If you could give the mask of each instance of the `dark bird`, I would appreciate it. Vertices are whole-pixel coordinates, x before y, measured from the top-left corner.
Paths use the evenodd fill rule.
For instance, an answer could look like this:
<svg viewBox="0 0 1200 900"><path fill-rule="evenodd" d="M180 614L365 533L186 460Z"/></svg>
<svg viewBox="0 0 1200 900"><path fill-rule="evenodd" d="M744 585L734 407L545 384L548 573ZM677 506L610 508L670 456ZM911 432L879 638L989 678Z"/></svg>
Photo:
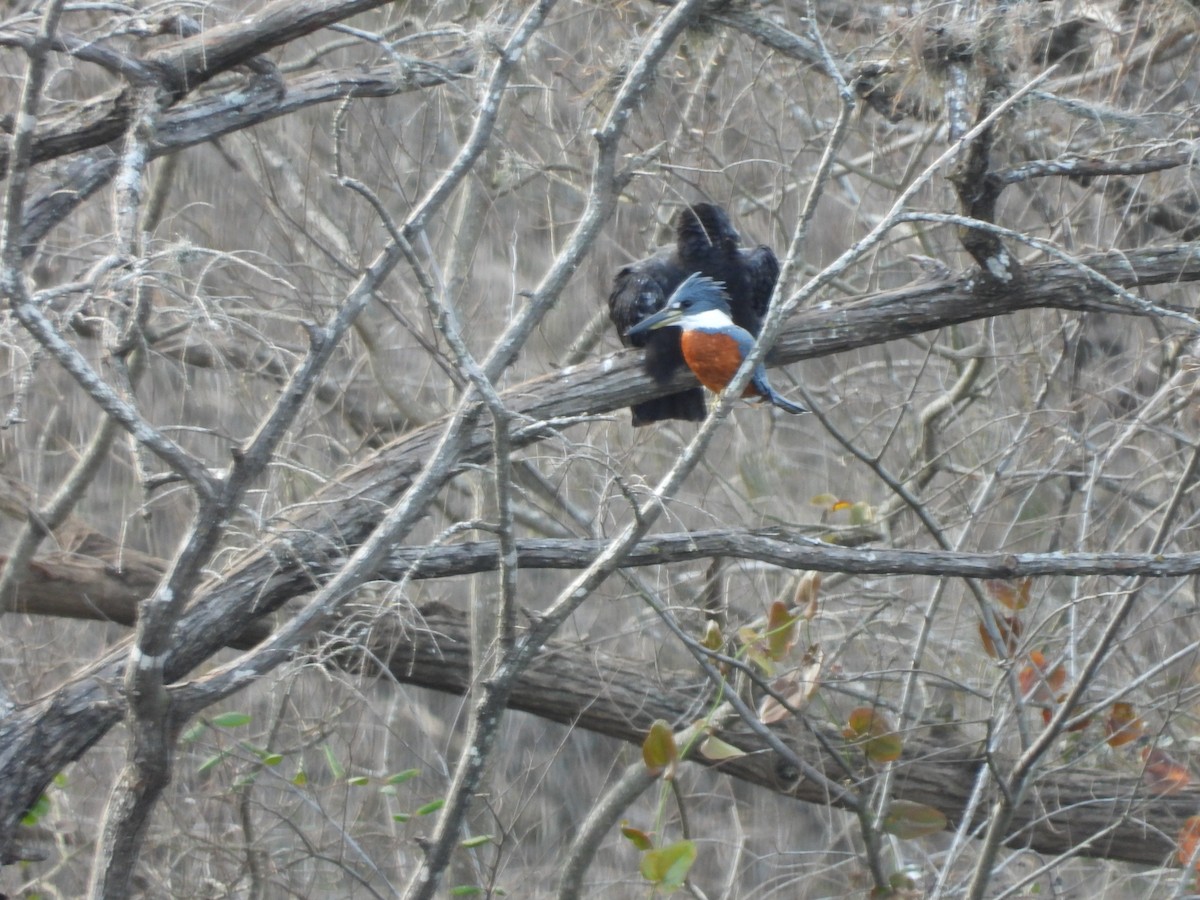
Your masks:
<svg viewBox="0 0 1200 900"><path fill-rule="evenodd" d="M772 249L762 244L752 250L740 248L740 237L723 208L707 203L698 203L680 210L675 219L675 246L619 269L609 299L609 314L625 346L646 347L644 370L661 384L685 365L680 345L680 330L676 327L630 333L636 325L664 308L671 296L690 274L699 273L724 284L733 323L755 335L760 331L781 268ZM632 419L634 427L668 419L701 421L706 413L703 389L693 388L632 406Z"/></svg>
<svg viewBox="0 0 1200 900"><path fill-rule="evenodd" d="M627 332L630 339L676 325L681 329L680 343L681 353L687 366L704 386L718 393L728 385L753 346L754 336L733 321L723 285L699 273L688 276L671 296L666 307L641 321ZM764 366L759 362L742 396L764 400L792 414L809 413L807 408L783 398L769 384Z"/></svg>

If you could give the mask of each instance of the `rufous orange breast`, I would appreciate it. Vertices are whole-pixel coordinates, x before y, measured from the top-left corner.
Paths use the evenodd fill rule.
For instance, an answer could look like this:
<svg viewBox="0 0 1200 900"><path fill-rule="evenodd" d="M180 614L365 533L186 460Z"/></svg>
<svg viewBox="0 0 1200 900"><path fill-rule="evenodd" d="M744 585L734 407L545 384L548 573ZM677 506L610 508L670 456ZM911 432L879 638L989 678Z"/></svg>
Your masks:
<svg viewBox="0 0 1200 900"><path fill-rule="evenodd" d="M738 343L733 337L719 332L697 330L685 331L681 334L681 349L686 363L702 384L712 391L718 393L725 388L740 366L743 359ZM758 396L758 391L748 385L743 396Z"/></svg>

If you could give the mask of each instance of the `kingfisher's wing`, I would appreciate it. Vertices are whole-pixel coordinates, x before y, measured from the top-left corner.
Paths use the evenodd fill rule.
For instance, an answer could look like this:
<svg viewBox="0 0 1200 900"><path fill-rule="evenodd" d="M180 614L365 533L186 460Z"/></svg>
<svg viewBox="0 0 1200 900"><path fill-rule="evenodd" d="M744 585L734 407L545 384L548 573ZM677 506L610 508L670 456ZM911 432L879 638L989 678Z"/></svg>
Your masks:
<svg viewBox="0 0 1200 900"><path fill-rule="evenodd" d="M626 337L629 329L665 306L670 296L687 275L674 262L673 253L668 250L628 265L618 271L608 301L610 318L617 330L623 345L645 347L644 370L658 381L665 381L685 365L680 347L680 328L665 327L631 338ZM695 388L631 406L633 425L639 426L670 419L701 422L707 413L702 389Z"/></svg>

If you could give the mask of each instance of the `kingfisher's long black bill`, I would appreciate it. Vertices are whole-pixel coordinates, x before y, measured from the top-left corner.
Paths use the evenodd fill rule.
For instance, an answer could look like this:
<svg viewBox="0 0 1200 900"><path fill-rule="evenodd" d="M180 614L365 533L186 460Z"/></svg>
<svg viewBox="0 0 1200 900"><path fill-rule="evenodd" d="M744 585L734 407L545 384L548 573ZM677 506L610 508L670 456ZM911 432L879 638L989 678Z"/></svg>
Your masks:
<svg viewBox="0 0 1200 900"><path fill-rule="evenodd" d="M677 324L681 320L682 316L679 310L672 307L666 307L637 323L626 332L626 337L634 337L659 328Z"/></svg>

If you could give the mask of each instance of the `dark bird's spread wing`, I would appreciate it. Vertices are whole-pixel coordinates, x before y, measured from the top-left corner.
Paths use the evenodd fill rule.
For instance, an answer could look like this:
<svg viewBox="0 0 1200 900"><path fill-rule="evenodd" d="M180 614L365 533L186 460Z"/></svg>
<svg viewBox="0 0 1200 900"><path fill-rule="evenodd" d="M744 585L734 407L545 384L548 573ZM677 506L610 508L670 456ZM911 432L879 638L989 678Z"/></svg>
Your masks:
<svg viewBox="0 0 1200 900"><path fill-rule="evenodd" d="M709 203L697 203L679 210L675 222L677 258L684 268L688 268L688 274L705 266L720 265L721 261L735 255L740 244L740 236L725 211L719 207Z"/></svg>
<svg viewBox="0 0 1200 900"><path fill-rule="evenodd" d="M779 272L779 263L772 250L763 244L753 250L741 249L739 235L725 211L710 203L698 203L681 211L676 222L678 264L687 274L698 272L723 283L728 294L732 317L735 323L756 335L760 331Z"/></svg>
<svg viewBox="0 0 1200 900"><path fill-rule="evenodd" d="M626 333L631 327L665 306L672 293L688 275L698 272L725 284L734 322L757 336L779 274L779 262L769 247L760 246L752 250L740 249L740 236L725 211L712 203L697 203L680 210L675 221L676 246L619 269L608 301L610 316L625 346L645 346L645 371L661 383L685 365L680 347L680 328L667 326L629 340ZM703 390L695 388L632 407L634 426L668 419L701 421L706 413Z"/></svg>
<svg viewBox="0 0 1200 900"><path fill-rule="evenodd" d="M686 276L673 262L674 252L669 250L628 265L618 271L608 301L610 319L616 327L623 345L645 347L644 366L646 373L662 383L685 365L680 346L680 329L676 327L663 328L632 338L627 337L628 330L665 306L670 296ZM703 391L697 387L635 405L631 408L634 427L670 419L702 421L706 413Z"/></svg>
<svg viewBox="0 0 1200 900"><path fill-rule="evenodd" d="M671 263L670 250L622 267L615 276L612 290L608 299L609 315L624 346L645 346L645 339L641 336L630 339L627 335L628 330L641 321L664 307L669 296L685 276Z"/></svg>
<svg viewBox="0 0 1200 900"><path fill-rule="evenodd" d="M768 309L772 295L780 273L780 264L773 250L765 245L760 245L754 249L740 251L743 271L746 277L746 293L743 305L748 313L756 318L756 327L743 326L757 335Z"/></svg>

